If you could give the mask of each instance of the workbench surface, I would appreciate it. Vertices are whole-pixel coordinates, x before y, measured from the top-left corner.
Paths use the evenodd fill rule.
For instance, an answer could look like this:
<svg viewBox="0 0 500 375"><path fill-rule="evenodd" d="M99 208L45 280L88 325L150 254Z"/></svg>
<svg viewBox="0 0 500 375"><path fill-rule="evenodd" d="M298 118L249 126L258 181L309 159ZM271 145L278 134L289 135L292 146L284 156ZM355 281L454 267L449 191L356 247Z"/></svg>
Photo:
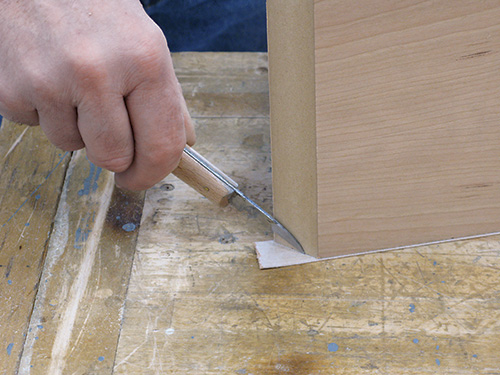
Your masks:
<svg viewBox="0 0 500 375"><path fill-rule="evenodd" d="M39 128L30 128L5 122L0 129L0 374L297 374L500 374L500 237L492 237L354 257L273 270L259 271L253 242L272 239L271 230L252 213L216 207L171 175L144 194L119 192L114 186L112 175L88 163L84 152L64 153L48 144ZM198 141L196 149L240 183L241 188L266 208L271 210L271 171L269 139L267 61L265 53L185 53L174 55L175 66L197 129Z"/></svg>

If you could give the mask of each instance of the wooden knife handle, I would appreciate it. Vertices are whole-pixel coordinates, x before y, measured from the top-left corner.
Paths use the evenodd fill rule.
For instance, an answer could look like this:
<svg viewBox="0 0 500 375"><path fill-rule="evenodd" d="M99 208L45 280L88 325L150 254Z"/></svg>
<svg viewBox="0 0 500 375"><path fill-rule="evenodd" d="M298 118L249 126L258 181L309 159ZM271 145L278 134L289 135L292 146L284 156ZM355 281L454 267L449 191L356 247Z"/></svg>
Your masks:
<svg viewBox="0 0 500 375"><path fill-rule="evenodd" d="M235 192L228 186L221 181L185 151L184 150L178 166L173 172L173 174L191 187L214 203L222 207L228 206L230 196ZM192 149L188 149L203 161L203 163L207 165L232 183L234 183L230 178L224 175L221 171Z"/></svg>

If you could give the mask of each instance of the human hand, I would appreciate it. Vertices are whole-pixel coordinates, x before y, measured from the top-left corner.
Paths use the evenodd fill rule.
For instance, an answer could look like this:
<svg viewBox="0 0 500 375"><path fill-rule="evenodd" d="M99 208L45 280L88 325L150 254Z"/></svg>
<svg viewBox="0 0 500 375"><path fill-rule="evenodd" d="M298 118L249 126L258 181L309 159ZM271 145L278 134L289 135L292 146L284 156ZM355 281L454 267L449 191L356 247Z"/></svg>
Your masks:
<svg viewBox="0 0 500 375"><path fill-rule="evenodd" d="M40 126L52 143L63 150L70 151L85 147L89 160L96 165L114 172L117 184L127 189L138 190L149 188L173 170L177 165L186 142L192 145L195 140L194 129L174 71L166 41L161 31L147 15L138 0L32 0L28 1L0 1L0 113L13 121Z"/></svg>

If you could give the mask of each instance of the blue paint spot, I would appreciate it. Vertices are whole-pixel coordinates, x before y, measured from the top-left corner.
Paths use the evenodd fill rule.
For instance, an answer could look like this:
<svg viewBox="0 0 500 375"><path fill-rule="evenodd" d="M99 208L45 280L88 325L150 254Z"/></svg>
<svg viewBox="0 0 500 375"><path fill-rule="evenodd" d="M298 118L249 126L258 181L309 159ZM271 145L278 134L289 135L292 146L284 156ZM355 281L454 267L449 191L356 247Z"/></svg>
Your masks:
<svg viewBox="0 0 500 375"><path fill-rule="evenodd" d="M26 225L25 226L27 227L31 224L28 222L24 224Z"/></svg>
<svg viewBox="0 0 500 375"><path fill-rule="evenodd" d="M437 345L436 348L436 350L439 350L439 345Z"/></svg>
<svg viewBox="0 0 500 375"><path fill-rule="evenodd" d="M441 281L441 283L445 283L447 281Z"/></svg>
<svg viewBox="0 0 500 375"><path fill-rule="evenodd" d="M98 359L98 361L102 362L103 360L104 362L104 356L100 356Z"/></svg>
<svg viewBox="0 0 500 375"><path fill-rule="evenodd" d="M196 337L192 336L191 335L191 339L194 339Z"/></svg>
<svg viewBox="0 0 500 375"><path fill-rule="evenodd" d="M7 346L7 350L6 348L8 356L10 356L11 355L14 344L12 343L11 343Z"/></svg>
<svg viewBox="0 0 500 375"><path fill-rule="evenodd" d="M129 232L134 231L136 229L136 225L132 223L127 223L123 225L122 228L124 231Z"/></svg>
<svg viewBox="0 0 500 375"><path fill-rule="evenodd" d="M103 168L97 167L94 164L90 163L90 167L89 176L84 180L83 185L83 189L79 190L78 193L79 196L88 195L92 192L94 192L98 189L97 181Z"/></svg>
<svg viewBox="0 0 500 375"><path fill-rule="evenodd" d="M35 340L38 340L40 338L37 336L36 335Z"/></svg>
<svg viewBox="0 0 500 375"><path fill-rule="evenodd" d="M441 364L441 363L439 359L436 359L436 363L439 367Z"/></svg>
<svg viewBox="0 0 500 375"><path fill-rule="evenodd" d="M117 217L116 215L116 220L120 220L121 218L122 217L118 215Z"/></svg>
<svg viewBox="0 0 500 375"><path fill-rule="evenodd" d="M88 229L88 225L87 223L87 228L83 229L81 228L77 228L75 235L74 248L77 249L81 249L84 242L85 243L88 239L89 235L91 231L92 230Z"/></svg>
<svg viewBox="0 0 500 375"><path fill-rule="evenodd" d="M39 194L38 193L35 197L36 201L37 200L41 199L41 195Z"/></svg>
<svg viewBox="0 0 500 375"><path fill-rule="evenodd" d="M13 281L12 283L12 280L8 280L7 283L10 285L12 285Z"/></svg>
<svg viewBox="0 0 500 375"><path fill-rule="evenodd" d="M37 328L41 330L44 328L43 325L37 325Z"/></svg>
<svg viewBox="0 0 500 375"><path fill-rule="evenodd" d="M337 352L339 348L339 346L335 343L329 343L328 346L328 351L331 352Z"/></svg>
<svg viewBox="0 0 500 375"><path fill-rule="evenodd" d="M434 261L433 264L435 267L437 265L437 261Z"/></svg>
<svg viewBox="0 0 500 375"><path fill-rule="evenodd" d="M410 307L409 309L410 313L414 313L415 311L415 306L414 304L410 304L409 307Z"/></svg>
<svg viewBox="0 0 500 375"><path fill-rule="evenodd" d="M415 338L414 340L413 338L413 343L416 344L420 343L419 342L419 340Z"/></svg>
<svg viewBox="0 0 500 375"><path fill-rule="evenodd" d="M478 356L479 355L475 354L471 356L474 358L478 358Z"/></svg>

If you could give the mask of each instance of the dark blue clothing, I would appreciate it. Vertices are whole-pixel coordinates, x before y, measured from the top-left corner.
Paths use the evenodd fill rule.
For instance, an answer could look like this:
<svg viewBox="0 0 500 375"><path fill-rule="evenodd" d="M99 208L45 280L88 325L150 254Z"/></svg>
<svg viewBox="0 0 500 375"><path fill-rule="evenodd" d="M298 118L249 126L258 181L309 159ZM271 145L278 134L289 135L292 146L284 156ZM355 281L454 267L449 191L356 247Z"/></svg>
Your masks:
<svg viewBox="0 0 500 375"><path fill-rule="evenodd" d="M186 51L258 51L265 52L267 48L266 23L266 0L142 0L145 10L149 15L162 29L167 39L171 52Z"/></svg>
<svg viewBox="0 0 500 375"><path fill-rule="evenodd" d="M166 36L171 52L188 51L256 51L265 52L267 48L266 23L266 0L141 0L147 13L161 28ZM0 115L0 125L2 119Z"/></svg>

